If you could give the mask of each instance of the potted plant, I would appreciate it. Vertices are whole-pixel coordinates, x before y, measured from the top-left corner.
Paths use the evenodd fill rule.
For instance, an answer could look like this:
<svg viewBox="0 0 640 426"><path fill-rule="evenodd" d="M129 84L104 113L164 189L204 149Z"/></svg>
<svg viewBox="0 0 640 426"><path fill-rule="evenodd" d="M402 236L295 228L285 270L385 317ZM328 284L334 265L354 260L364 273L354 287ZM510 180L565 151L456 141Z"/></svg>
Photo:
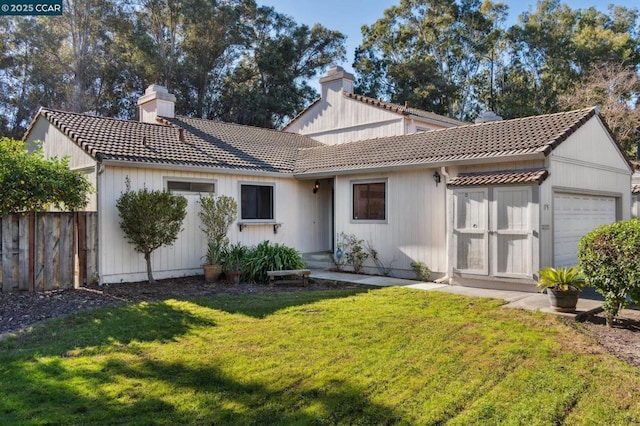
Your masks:
<svg viewBox="0 0 640 426"><path fill-rule="evenodd" d="M540 292L546 290L549 298L550 305L556 312L575 312L580 293L587 284L584 277L580 272L576 266L559 268L547 267L538 272L539 276L537 287Z"/></svg>
<svg viewBox="0 0 640 426"><path fill-rule="evenodd" d="M204 270L205 280L208 282L213 282L217 281L222 271L222 264L224 263L225 255L225 245L211 240L208 244L207 254L204 257L207 262L202 265Z"/></svg>
<svg viewBox="0 0 640 426"><path fill-rule="evenodd" d="M243 246L239 241L236 244L229 246L226 252L225 259L223 266L225 276L227 280L235 284L239 284L240 280L242 261L247 251L247 247Z"/></svg>
<svg viewBox="0 0 640 426"><path fill-rule="evenodd" d="M207 263L202 265L205 272L205 279L208 281L216 281L220 274L228 243L227 233L230 226L236 219L237 215L237 202L231 197L222 195L220 196L204 196L200 195L200 200L201 210L197 213L201 221L201 228L207 237L207 252L205 258Z"/></svg>

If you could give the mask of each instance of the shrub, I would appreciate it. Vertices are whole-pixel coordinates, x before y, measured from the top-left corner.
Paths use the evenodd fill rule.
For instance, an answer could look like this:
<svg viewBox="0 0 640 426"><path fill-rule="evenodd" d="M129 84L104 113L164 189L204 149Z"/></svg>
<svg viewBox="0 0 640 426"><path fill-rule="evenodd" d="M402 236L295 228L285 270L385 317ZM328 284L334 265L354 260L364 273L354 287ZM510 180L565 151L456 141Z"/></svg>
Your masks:
<svg viewBox="0 0 640 426"><path fill-rule="evenodd" d="M410 265L415 274L417 280L422 281L428 281L431 274L431 272L429 268L422 262L418 261L417 262L413 261Z"/></svg>
<svg viewBox="0 0 640 426"><path fill-rule="evenodd" d="M354 235L341 232L339 235L339 239L336 245L338 249L342 251L345 262L347 265L351 265L355 273L360 273L363 267L364 262L369 256L363 245L364 241L359 239Z"/></svg>
<svg viewBox="0 0 640 426"><path fill-rule="evenodd" d="M264 241L255 247L249 248L244 258L244 262L242 266L242 274L244 279L251 282L267 282L267 271L272 270L288 270L303 269L305 265L299 252L293 248L278 244L272 244L268 241Z"/></svg>
<svg viewBox="0 0 640 426"><path fill-rule="evenodd" d="M640 300L640 219L633 219L602 226L592 231L582 238L579 244L578 253L579 264L585 275L588 284L594 286L605 299L603 307L607 315L607 322L609 326L613 326L613 321L620 311L629 304L629 298L637 304Z"/></svg>
<svg viewBox="0 0 640 426"><path fill-rule="evenodd" d="M237 204L234 198L222 195L218 196L201 196L199 200L201 205L201 210L197 213L202 223L201 229L206 234L208 242L224 243L226 240L226 236L229 226L236 220L237 214Z"/></svg>
<svg viewBox="0 0 640 426"><path fill-rule="evenodd" d="M155 282L151 268L151 253L161 246L173 244L182 228L182 224L186 214L187 201L185 197L172 194L166 191L149 190L145 188L137 191L130 191L130 182L127 176L126 183L126 192L122 193L115 203L121 218L120 225L128 241L134 245L136 251L143 253L146 261L148 279L150 283Z"/></svg>

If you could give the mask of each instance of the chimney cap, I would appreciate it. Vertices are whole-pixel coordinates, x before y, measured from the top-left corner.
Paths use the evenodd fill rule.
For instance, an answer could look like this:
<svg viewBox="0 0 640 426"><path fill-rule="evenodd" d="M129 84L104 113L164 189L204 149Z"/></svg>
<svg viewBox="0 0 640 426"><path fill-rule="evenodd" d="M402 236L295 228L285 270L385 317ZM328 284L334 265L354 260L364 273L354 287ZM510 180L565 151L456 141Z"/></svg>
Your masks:
<svg viewBox="0 0 640 426"><path fill-rule="evenodd" d="M329 67L326 75L319 79L320 84L326 83L340 79L345 79L349 80L354 81L355 79L354 75L350 73L345 71L343 67L336 65Z"/></svg>
<svg viewBox="0 0 640 426"><path fill-rule="evenodd" d="M156 99L163 100L175 103L176 99L175 95L169 93L167 88L163 86L155 84L150 84L147 88L144 95L138 99L138 105L142 105L146 103Z"/></svg>
<svg viewBox="0 0 640 426"><path fill-rule="evenodd" d="M488 122L498 121L502 121L503 119L501 116L497 115L494 111L488 110L487 110L478 115L478 116L475 120L476 124Z"/></svg>

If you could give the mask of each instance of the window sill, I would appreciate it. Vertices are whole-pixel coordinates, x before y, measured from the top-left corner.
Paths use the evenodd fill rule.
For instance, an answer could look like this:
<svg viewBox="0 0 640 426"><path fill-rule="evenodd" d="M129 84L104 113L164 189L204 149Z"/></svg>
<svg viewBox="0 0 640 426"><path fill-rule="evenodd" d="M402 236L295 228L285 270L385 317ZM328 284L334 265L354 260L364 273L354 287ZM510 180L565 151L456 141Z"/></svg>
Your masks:
<svg viewBox="0 0 640 426"><path fill-rule="evenodd" d="M274 234L277 234L278 230L282 225L282 223L278 223L271 221L259 222L255 222L251 221L253 222L238 222L237 224L239 228L240 233L243 229L248 226L273 226L273 230Z"/></svg>

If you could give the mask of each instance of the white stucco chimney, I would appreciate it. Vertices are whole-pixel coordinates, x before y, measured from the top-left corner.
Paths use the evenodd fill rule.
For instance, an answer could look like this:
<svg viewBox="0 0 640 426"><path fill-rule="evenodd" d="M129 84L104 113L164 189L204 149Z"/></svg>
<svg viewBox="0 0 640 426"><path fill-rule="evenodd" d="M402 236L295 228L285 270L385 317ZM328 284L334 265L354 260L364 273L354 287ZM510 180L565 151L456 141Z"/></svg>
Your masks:
<svg viewBox="0 0 640 426"><path fill-rule="evenodd" d="M175 95L169 93L167 89L163 86L152 84L147 87L144 95L138 100L139 112L139 118L141 122L152 123L156 124L156 117L161 116L169 118L173 118L176 99Z"/></svg>
<svg viewBox="0 0 640 426"><path fill-rule="evenodd" d="M319 82L321 86L321 97L327 100L329 91L338 92L344 91L348 93L353 93L354 79L354 75L345 71L341 66L331 66L325 76L320 78Z"/></svg>

